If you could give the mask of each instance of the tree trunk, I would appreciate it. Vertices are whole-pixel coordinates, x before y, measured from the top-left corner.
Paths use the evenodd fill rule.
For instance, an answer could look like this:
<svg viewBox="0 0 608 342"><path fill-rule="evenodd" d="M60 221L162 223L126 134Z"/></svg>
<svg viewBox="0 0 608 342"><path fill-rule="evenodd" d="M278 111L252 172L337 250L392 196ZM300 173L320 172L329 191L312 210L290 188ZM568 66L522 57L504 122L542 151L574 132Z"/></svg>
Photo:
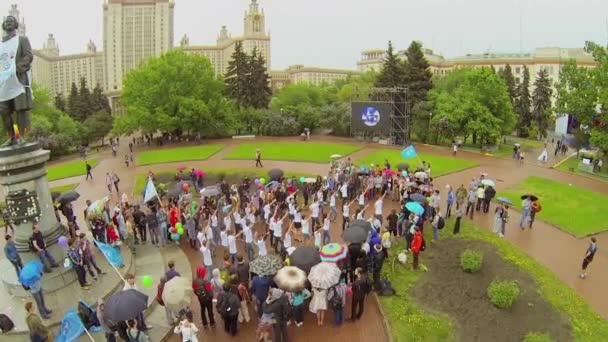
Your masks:
<svg viewBox="0 0 608 342"><path fill-rule="evenodd" d="M477 144L477 136L476 132L473 132L472 137L472 141L473 145Z"/></svg>

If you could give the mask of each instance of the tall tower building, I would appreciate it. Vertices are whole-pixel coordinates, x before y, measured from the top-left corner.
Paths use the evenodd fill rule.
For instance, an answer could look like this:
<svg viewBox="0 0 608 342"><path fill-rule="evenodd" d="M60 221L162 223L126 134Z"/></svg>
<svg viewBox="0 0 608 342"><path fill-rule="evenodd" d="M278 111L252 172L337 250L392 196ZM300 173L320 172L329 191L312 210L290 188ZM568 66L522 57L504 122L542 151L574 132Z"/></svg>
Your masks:
<svg viewBox="0 0 608 342"><path fill-rule="evenodd" d="M20 17L20 12L19 12L17 4L12 4L10 9L8 15L16 18L19 24L18 33L21 37L26 35L26 25L24 19Z"/></svg>
<svg viewBox="0 0 608 342"><path fill-rule="evenodd" d="M60 53L59 47L53 34L48 34L47 40L43 44L43 48L41 51L46 55L50 57L57 57L61 54Z"/></svg>
<svg viewBox="0 0 608 342"><path fill-rule="evenodd" d="M270 70L270 34L265 31L265 15L263 9L260 9L257 0L251 0L248 11L245 12L244 21L243 48L247 53L251 53L254 48L265 57L267 69Z"/></svg>
<svg viewBox="0 0 608 342"><path fill-rule="evenodd" d="M158 56L173 48L174 0L106 0L103 9L104 13L103 26L103 42L105 79L105 90L111 92L120 91L122 87L122 81L126 74L140 63L151 57Z"/></svg>

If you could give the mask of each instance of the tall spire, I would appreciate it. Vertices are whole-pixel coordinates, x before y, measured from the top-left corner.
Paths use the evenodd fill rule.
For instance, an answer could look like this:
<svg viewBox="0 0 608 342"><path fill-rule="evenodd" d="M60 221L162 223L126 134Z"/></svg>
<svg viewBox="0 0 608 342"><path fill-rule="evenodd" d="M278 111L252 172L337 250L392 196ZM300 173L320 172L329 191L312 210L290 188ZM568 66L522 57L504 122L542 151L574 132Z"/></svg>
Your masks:
<svg viewBox="0 0 608 342"><path fill-rule="evenodd" d="M18 32L20 36L25 36L26 34L26 25L24 19L20 17L20 12L18 8L17 4L11 4L11 7L8 13L9 16L12 16L16 18L19 24Z"/></svg>

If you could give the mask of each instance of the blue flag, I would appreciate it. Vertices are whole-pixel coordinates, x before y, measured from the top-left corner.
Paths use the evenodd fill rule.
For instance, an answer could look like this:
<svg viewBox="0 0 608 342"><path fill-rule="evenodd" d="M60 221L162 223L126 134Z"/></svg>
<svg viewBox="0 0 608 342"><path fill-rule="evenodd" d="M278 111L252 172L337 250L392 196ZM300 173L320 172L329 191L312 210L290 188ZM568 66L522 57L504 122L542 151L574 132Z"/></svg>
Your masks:
<svg viewBox="0 0 608 342"><path fill-rule="evenodd" d="M119 251L117 249L110 245L96 241L96 243L98 247L102 252L105 257L108 261L110 263L115 267L121 267L124 265L123 258Z"/></svg>
<svg viewBox="0 0 608 342"><path fill-rule="evenodd" d="M80 318L74 309L70 309L65 315L62 320L60 329L54 341L57 342L71 342L77 340L80 336L85 330L84 326L81 321Z"/></svg>
<svg viewBox="0 0 608 342"><path fill-rule="evenodd" d="M144 202L147 202L152 200L158 197L157 191L151 177L149 177L146 186L144 193Z"/></svg>
<svg viewBox="0 0 608 342"><path fill-rule="evenodd" d="M416 151L413 145L410 145L410 146L406 148L401 151L401 154L404 159L409 159L414 158L418 156Z"/></svg>

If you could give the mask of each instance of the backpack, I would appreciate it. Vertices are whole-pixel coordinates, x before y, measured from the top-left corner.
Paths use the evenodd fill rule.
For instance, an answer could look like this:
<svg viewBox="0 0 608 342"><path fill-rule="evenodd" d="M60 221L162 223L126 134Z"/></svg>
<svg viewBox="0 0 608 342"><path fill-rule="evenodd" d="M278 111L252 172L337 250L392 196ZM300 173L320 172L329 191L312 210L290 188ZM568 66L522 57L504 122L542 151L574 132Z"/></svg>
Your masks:
<svg viewBox="0 0 608 342"><path fill-rule="evenodd" d="M127 335L129 339L128 342L138 342L139 340L140 335L141 331L138 330L136 336L132 336L128 328L127 331Z"/></svg>
<svg viewBox="0 0 608 342"><path fill-rule="evenodd" d="M329 290L333 291L333 295L329 301L329 303L332 309L336 311L342 310L343 306L343 302L341 297L338 294L336 288L337 284L329 288Z"/></svg>
<svg viewBox="0 0 608 342"><path fill-rule="evenodd" d="M238 311L240 306L240 302L238 298L235 294L229 293L227 293L224 302L219 309L220 313L222 317L232 317L238 315Z"/></svg>
<svg viewBox="0 0 608 342"><path fill-rule="evenodd" d="M536 213L540 212L542 210L542 206L538 202L534 202L532 205L532 211Z"/></svg>
<svg viewBox="0 0 608 342"><path fill-rule="evenodd" d="M443 229L445 225L445 221L443 217L439 217L437 225L437 227L439 230Z"/></svg>
<svg viewBox="0 0 608 342"><path fill-rule="evenodd" d="M13 328L14 330L14 324L10 318L6 315L4 314L0 314L0 330L4 333L11 331Z"/></svg>
<svg viewBox="0 0 608 342"><path fill-rule="evenodd" d="M195 282L198 286L197 291L196 289L195 294L198 298L200 302L208 303L208 302L212 301L212 294L207 291L205 287L207 283L206 281L201 279L197 279Z"/></svg>

